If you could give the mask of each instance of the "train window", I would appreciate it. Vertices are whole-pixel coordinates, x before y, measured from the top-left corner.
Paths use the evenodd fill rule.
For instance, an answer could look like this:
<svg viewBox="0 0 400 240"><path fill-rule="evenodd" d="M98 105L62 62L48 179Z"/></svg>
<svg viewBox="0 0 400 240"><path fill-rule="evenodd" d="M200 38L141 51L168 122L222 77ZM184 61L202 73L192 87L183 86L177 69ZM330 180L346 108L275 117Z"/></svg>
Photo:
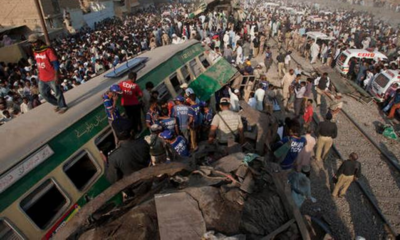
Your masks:
<svg viewBox="0 0 400 240"><path fill-rule="evenodd" d="M155 90L159 92L159 99L162 100L167 101L171 99L172 97L166 86L164 82L162 83L161 84L157 86Z"/></svg>
<svg viewBox="0 0 400 240"><path fill-rule="evenodd" d="M99 171L87 152L83 151L64 165L63 169L65 173L73 183L78 190L83 190L93 179Z"/></svg>
<svg viewBox="0 0 400 240"><path fill-rule="evenodd" d="M25 198L21 201L20 205L22 209L38 227L42 229L47 229L54 220L58 219L68 205L69 201L63 194L53 180L49 179L42 184Z"/></svg>
<svg viewBox="0 0 400 240"><path fill-rule="evenodd" d="M203 54L199 56L199 59L202 64L206 70L210 65L210 64L204 54Z"/></svg>
<svg viewBox="0 0 400 240"><path fill-rule="evenodd" d="M191 77L189 72L187 66L185 66L181 68L181 72L184 79L188 84L191 80Z"/></svg>
<svg viewBox="0 0 400 240"><path fill-rule="evenodd" d="M11 226L8 222L2 219L0 221L0 239L12 240L16 240L23 239Z"/></svg>
<svg viewBox="0 0 400 240"><path fill-rule="evenodd" d="M197 63L196 59L193 59L189 64L191 69L193 73L196 78L201 74L201 68Z"/></svg>
<svg viewBox="0 0 400 240"><path fill-rule="evenodd" d="M178 95L181 93L182 89L180 87L181 84L176 73L171 76L170 77L170 82L173 87L175 91Z"/></svg>
<svg viewBox="0 0 400 240"><path fill-rule="evenodd" d="M115 149L116 145L115 146L115 141L114 136L110 127L108 130L103 132L100 136L96 138L95 143L98 149L106 156L108 156L111 151Z"/></svg>

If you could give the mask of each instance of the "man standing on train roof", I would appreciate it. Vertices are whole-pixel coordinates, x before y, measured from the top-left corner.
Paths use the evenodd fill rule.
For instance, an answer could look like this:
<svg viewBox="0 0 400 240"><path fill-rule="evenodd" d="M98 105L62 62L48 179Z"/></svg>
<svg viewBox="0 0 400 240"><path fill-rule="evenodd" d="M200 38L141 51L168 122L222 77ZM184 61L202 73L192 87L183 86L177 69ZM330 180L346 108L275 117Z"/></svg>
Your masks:
<svg viewBox="0 0 400 240"><path fill-rule="evenodd" d="M189 118L189 107L186 105L184 105L185 99L181 96L177 96L175 99L175 106L172 108L171 113L171 117L175 118L177 122L180 134L188 140L189 138L189 132L188 128Z"/></svg>
<svg viewBox="0 0 400 240"><path fill-rule="evenodd" d="M141 130L141 105L138 98L143 96L142 90L137 83L136 85L137 73L135 72L129 72L128 79L119 83L119 85L122 91L121 105L125 108L125 112L129 119L132 121L135 131L140 132Z"/></svg>
<svg viewBox="0 0 400 240"><path fill-rule="evenodd" d="M64 97L63 93L60 88L58 76L59 66L59 62L57 57L53 49L45 44L42 40L40 40L38 34L33 34L29 36L28 41L31 45L33 49L34 56L39 73L38 80L39 78L39 88L41 96L49 103L55 106L54 110L60 114L65 113L68 109ZM51 93L52 90L54 93L54 97Z"/></svg>
<svg viewBox="0 0 400 240"><path fill-rule="evenodd" d="M112 127L116 135L119 140L120 144L109 156L105 163L105 175L107 179L110 183L114 183L127 176L139 170L148 166L150 161L150 147L144 139L134 139L135 134L132 122L127 119L119 118L112 122Z"/></svg>
<svg viewBox="0 0 400 240"><path fill-rule="evenodd" d="M112 126L112 122L117 119L121 118L118 108L117 104L116 106L118 100L119 94L122 94L122 91L118 85L114 84L110 88L107 92L102 95L103 102L110 126ZM113 128L112 128L115 140L115 145L118 146L118 139L116 134Z"/></svg>

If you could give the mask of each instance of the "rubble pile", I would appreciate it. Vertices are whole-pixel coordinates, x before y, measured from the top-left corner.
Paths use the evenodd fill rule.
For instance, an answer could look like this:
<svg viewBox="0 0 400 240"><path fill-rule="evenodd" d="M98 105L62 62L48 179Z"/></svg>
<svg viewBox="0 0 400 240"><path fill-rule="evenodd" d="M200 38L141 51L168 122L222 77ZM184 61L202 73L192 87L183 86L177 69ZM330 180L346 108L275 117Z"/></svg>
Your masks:
<svg viewBox="0 0 400 240"><path fill-rule="evenodd" d="M290 219L274 182L274 169L280 168L272 163L267 163L263 157L250 153L237 152L224 157L207 166L198 166L192 171L182 171L173 176L165 176L160 173L158 177L140 183L136 183L127 192L132 196L125 201L123 205L106 213L91 223L81 228L73 238L85 239L125 239L221 239L225 236L235 236L231 239L259 239L271 233L289 221ZM289 236L300 235L295 223L293 229L288 227Z"/></svg>

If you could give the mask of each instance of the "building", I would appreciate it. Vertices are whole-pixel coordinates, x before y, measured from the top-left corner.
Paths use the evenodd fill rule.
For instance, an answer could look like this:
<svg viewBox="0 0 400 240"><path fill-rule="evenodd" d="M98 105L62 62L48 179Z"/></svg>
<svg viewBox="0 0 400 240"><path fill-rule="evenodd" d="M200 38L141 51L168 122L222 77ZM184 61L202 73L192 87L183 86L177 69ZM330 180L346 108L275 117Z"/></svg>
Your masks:
<svg viewBox="0 0 400 240"><path fill-rule="evenodd" d="M54 29L59 29L65 27L64 21L66 16L70 15L70 24L74 29L78 29L85 25L92 26L97 22L109 17L113 17L115 15L114 10L114 0L39 0L43 14L45 18L46 24L49 30ZM35 4L34 0L0 0L0 24L3 26L27 26L32 32L41 32L40 21Z"/></svg>

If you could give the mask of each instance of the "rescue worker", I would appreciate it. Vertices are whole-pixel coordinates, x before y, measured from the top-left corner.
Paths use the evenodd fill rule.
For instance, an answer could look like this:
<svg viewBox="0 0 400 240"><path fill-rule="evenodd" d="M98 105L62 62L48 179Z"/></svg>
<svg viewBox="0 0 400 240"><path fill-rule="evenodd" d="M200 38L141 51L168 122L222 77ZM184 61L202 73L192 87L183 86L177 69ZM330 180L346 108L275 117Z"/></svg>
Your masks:
<svg viewBox="0 0 400 240"><path fill-rule="evenodd" d="M189 151L187 142L183 136L179 135L176 138L175 136L172 132L168 130L164 130L161 134L160 132L160 137L164 139L179 156L185 157L189 157L190 153Z"/></svg>
<svg viewBox="0 0 400 240"><path fill-rule="evenodd" d="M181 96L177 96L175 99L175 106L172 108L171 113L171 117L174 117L176 120L178 125L179 133L180 134L187 140L189 139L189 132L188 127L190 115L189 117L189 107L186 105L184 105L185 99Z"/></svg>
<svg viewBox="0 0 400 240"><path fill-rule="evenodd" d="M122 90L121 89L118 85L114 84L110 88L107 92L102 95L103 102L110 126L112 126L112 122L117 119L121 118L121 116L119 112L118 106L116 105L119 97L118 95L122 94ZM118 146L118 139L116 134L113 128L112 128L115 141L115 145Z"/></svg>
<svg viewBox="0 0 400 240"><path fill-rule="evenodd" d="M147 167L150 159L149 150L150 152L149 145L142 139L134 139L134 133L133 125L131 121L127 119L119 118L112 122L112 127L115 132L120 144L113 152L111 152L108 158L105 162L105 175L107 179L110 183L114 183L123 178L124 177L128 176L134 172L146 167Z"/></svg>
<svg viewBox="0 0 400 240"><path fill-rule="evenodd" d="M225 97L220 100L220 106L221 112L217 113L212 120L208 142L211 144L216 140L218 144L223 145L227 145L229 138L233 138L235 141L239 141L242 145L244 143L243 124L241 118L239 114L230 110L230 99Z"/></svg>

